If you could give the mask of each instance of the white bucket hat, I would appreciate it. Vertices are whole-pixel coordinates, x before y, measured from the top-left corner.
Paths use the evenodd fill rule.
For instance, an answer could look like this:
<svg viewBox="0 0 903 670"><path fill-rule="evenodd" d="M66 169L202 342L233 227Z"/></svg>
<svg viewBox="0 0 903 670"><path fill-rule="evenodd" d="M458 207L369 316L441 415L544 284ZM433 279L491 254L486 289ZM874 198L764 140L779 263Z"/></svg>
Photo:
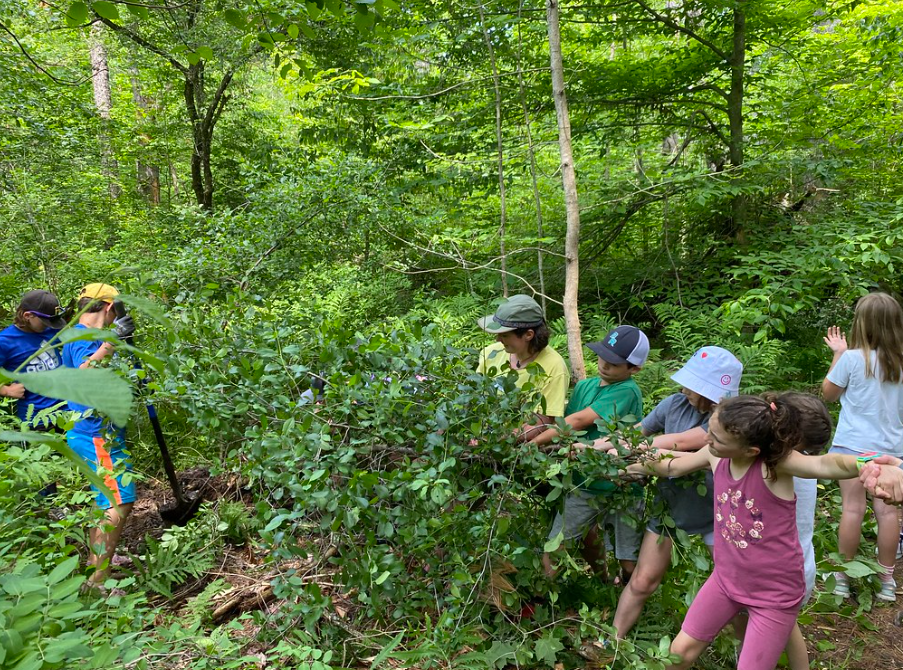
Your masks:
<svg viewBox="0 0 903 670"><path fill-rule="evenodd" d="M738 395L743 366L735 356L725 349L715 346L701 347L682 368L670 377L673 380L684 387L716 403L723 399Z"/></svg>

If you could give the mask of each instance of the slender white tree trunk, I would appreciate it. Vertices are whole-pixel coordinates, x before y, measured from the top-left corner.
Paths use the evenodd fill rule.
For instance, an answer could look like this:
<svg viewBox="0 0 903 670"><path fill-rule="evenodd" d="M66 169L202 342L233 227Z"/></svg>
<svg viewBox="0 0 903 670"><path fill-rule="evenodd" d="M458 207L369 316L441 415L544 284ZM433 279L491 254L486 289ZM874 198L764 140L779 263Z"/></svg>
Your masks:
<svg viewBox="0 0 903 670"><path fill-rule="evenodd" d="M101 128L99 139L101 154L102 170L108 181L110 197L114 199L119 197L121 190L118 180L118 165L112 151L108 129L111 116L112 98L107 56L103 41L103 29L102 24L96 23L92 26L89 41L89 48L95 106L101 121Z"/></svg>
<svg viewBox="0 0 903 670"><path fill-rule="evenodd" d="M558 0L547 0L547 26L549 43L553 94L558 124L561 167L566 213L565 266L565 289L563 303L568 339L568 348L572 375L577 381L586 377L582 346L581 328L578 311L580 221L576 177L571 142L571 133L564 79L559 22Z"/></svg>

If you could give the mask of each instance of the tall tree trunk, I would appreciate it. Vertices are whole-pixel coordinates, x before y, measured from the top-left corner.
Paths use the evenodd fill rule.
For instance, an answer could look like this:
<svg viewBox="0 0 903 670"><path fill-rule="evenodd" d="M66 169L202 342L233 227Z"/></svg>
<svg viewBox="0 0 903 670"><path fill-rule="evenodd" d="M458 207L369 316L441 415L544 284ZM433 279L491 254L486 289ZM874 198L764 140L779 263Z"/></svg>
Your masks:
<svg viewBox="0 0 903 670"><path fill-rule="evenodd" d="M213 130L229 98L225 93L234 75L233 71L226 72L208 106L206 99L204 76L204 61L200 61L194 65L190 65L185 74L184 96L193 132L193 149L191 159L192 188L197 202L204 210L212 211L214 186L211 164L211 151Z"/></svg>
<svg viewBox="0 0 903 670"><path fill-rule="evenodd" d="M730 59L731 84L727 102L730 132L729 153L730 163L733 170L733 176L737 178L744 161L743 112L745 61L745 10L743 0L738 0L733 11L733 41ZM734 196L732 202L731 225L730 234L739 239L743 238L747 212L747 198L741 194Z"/></svg>
<svg viewBox="0 0 903 670"><path fill-rule="evenodd" d="M153 105L150 100L142 94L138 68L132 65L130 75L133 101L136 107L137 124L140 128L137 138L140 147L146 148L152 140L146 131L147 124L154 121ZM161 200L159 167L145 163L140 152L136 164L138 190L150 205L159 205Z"/></svg>
<svg viewBox="0 0 903 670"><path fill-rule="evenodd" d="M495 125L497 145L497 161L500 207L500 225L499 229L500 243L500 260L502 291L504 297L508 298L508 287L506 245L506 196L504 176L504 153L502 127L502 109L499 77L494 50L485 23L485 16L482 1L478 0L478 6L482 31L487 48L491 67L495 100Z"/></svg>
<svg viewBox="0 0 903 670"><path fill-rule="evenodd" d="M113 153L109 135L109 127L112 104L111 87L106 50L103 43L103 26L99 23L93 23L89 38L89 49L92 72L92 80L95 106L101 121L100 126L99 140L102 172L107 179L110 197L114 199L118 198L121 192L121 188L118 182L118 165Z"/></svg>
<svg viewBox="0 0 903 670"><path fill-rule="evenodd" d="M558 0L547 0L547 26L549 43L553 94L558 125L561 167L566 213L565 268L565 287L563 305L568 337L568 348L572 375L577 381L586 377L582 347L581 327L578 312L579 260L579 244L580 222L576 177L571 144L571 133L564 79L559 20Z"/></svg>

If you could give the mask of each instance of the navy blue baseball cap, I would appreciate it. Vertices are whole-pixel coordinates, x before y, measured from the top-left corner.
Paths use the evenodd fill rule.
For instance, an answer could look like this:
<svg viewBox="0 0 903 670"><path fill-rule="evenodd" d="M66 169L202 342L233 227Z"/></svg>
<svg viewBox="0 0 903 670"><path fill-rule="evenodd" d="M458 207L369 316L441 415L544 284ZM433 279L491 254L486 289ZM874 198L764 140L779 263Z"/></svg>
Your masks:
<svg viewBox="0 0 903 670"><path fill-rule="evenodd" d="M610 331L602 341L587 343L586 346L601 358L606 361L613 364L628 364L641 367L646 361L650 348L647 336L638 328L627 325L620 325Z"/></svg>

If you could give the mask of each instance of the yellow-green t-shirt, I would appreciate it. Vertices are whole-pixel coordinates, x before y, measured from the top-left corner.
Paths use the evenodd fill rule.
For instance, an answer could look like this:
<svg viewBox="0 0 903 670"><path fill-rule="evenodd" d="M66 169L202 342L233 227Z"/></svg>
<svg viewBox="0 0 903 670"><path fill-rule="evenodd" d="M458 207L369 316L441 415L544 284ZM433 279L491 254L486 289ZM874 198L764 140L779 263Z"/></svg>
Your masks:
<svg viewBox="0 0 903 670"><path fill-rule="evenodd" d="M477 372L489 376L504 375L513 370L517 373L516 388L522 388L529 380L538 388L545 402L545 410L539 404L535 411L551 417L564 417L565 401L569 384L569 374L566 364L560 354L549 346L545 347L531 364L521 370L510 366L509 356L502 344L497 342L483 349L480 354ZM532 379L539 374L543 375L541 379ZM534 363L540 370L535 370Z"/></svg>

